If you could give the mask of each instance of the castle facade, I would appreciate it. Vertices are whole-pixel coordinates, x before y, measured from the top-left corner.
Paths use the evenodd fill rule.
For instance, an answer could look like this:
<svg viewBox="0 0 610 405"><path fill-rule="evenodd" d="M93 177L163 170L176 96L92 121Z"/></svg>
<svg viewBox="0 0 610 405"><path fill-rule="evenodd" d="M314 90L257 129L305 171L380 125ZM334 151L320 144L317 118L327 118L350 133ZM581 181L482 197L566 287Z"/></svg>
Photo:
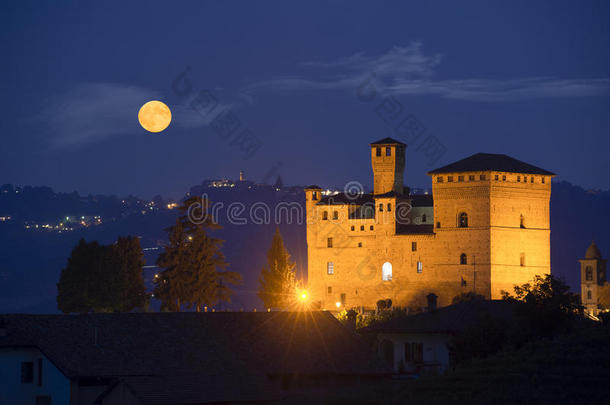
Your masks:
<svg viewBox="0 0 610 405"><path fill-rule="evenodd" d="M373 194L350 192L349 187L342 193L324 195L321 188L315 185L305 188L306 200L308 259L308 288L311 299L323 309L336 310L355 308L375 309L379 300L391 300L393 305L406 307L447 306L460 293L474 292L490 299L500 299L502 290L513 292L513 285L528 282L537 274L550 274L550 233L549 210L552 173L505 155L480 153L429 172L432 182L432 195L413 195L403 183L405 165L406 145L389 137L370 144L374 184Z"/></svg>

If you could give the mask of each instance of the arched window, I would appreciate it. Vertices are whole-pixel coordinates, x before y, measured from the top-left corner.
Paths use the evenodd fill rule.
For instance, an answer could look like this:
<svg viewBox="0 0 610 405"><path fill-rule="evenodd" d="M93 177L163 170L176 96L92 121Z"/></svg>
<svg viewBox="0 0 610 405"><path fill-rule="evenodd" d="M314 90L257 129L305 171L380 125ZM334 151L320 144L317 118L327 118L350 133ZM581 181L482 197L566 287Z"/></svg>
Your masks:
<svg viewBox="0 0 610 405"><path fill-rule="evenodd" d="M427 219L426 214L422 214L421 221L423 223L425 223Z"/></svg>
<svg viewBox="0 0 610 405"><path fill-rule="evenodd" d="M467 263L467 255L464 253L463 252L460 256L460 264L462 265L466 265Z"/></svg>
<svg viewBox="0 0 610 405"><path fill-rule="evenodd" d="M392 267L391 263L387 262L385 262L382 266L382 280L385 281L391 281L392 279Z"/></svg>
<svg viewBox="0 0 610 405"><path fill-rule="evenodd" d="M463 228L468 227L468 217L467 213L463 212L459 214L458 225L459 227Z"/></svg>
<svg viewBox="0 0 610 405"><path fill-rule="evenodd" d="M322 219L324 220L328 220L328 213L327 211L323 211L323 214Z"/></svg>
<svg viewBox="0 0 610 405"><path fill-rule="evenodd" d="M382 212L383 212L383 204L379 204L379 211Z"/></svg>
<svg viewBox="0 0 610 405"><path fill-rule="evenodd" d="M315 190L312 194L312 200L318 200L317 192Z"/></svg>
<svg viewBox="0 0 610 405"><path fill-rule="evenodd" d="M338 220L338 211L334 211L333 214L333 220Z"/></svg>
<svg viewBox="0 0 610 405"><path fill-rule="evenodd" d="M520 217L520 228L525 228L524 223L524 217L522 214Z"/></svg>
<svg viewBox="0 0 610 405"><path fill-rule="evenodd" d="M391 210L391 205L389 202L387 205L387 211L390 212Z"/></svg>
<svg viewBox="0 0 610 405"><path fill-rule="evenodd" d="M586 281L593 281L593 271L591 266L587 266L585 272Z"/></svg>

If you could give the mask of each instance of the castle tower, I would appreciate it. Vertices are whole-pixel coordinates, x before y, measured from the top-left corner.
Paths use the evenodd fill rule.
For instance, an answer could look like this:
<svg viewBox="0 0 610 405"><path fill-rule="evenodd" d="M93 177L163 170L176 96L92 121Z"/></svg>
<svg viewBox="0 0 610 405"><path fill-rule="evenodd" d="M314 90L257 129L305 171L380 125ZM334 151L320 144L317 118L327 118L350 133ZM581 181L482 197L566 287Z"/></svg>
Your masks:
<svg viewBox="0 0 610 405"><path fill-rule="evenodd" d="M599 293L599 287L604 285L606 281L606 260L602 259L600 251L593 241L586 251L584 258L579 260L581 267L581 303L585 307L585 311L594 316L599 313L598 303Z"/></svg>
<svg viewBox="0 0 610 405"><path fill-rule="evenodd" d="M433 187L435 232L439 245L444 247L436 258L440 278L450 279L451 275L458 275L463 287L462 292L473 291L490 299L500 299L503 291L512 292L514 286L531 281L535 275L550 274L550 226L549 213L552 173L505 155L480 153L430 172Z"/></svg>
<svg viewBox="0 0 610 405"><path fill-rule="evenodd" d="M391 138L385 138L371 144L371 159L374 178L374 194L377 195L388 193L393 191L399 194L403 194L403 185L405 165L405 154L406 144L402 143Z"/></svg>
<svg viewBox="0 0 610 405"><path fill-rule="evenodd" d="M239 181L243 182L244 180L245 182L245 174L243 170L240 170L239 175Z"/></svg>

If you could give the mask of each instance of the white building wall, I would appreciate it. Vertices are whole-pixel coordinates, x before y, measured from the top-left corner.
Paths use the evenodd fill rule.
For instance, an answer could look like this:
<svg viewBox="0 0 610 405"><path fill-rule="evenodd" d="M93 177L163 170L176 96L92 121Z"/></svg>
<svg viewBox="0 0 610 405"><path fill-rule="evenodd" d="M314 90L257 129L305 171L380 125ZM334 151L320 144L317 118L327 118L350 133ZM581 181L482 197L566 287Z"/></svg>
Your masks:
<svg viewBox="0 0 610 405"><path fill-rule="evenodd" d="M17 348L13 349L4 348L0 350L0 404L23 405L34 405L37 396L50 396L53 404L70 404L70 382L37 348ZM21 364L28 361L33 362L33 379L31 383L21 383ZM42 385L38 386L39 376L38 359L42 359Z"/></svg>
<svg viewBox="0 0 610 405"><path fill-rule="evenodd" d="M399 334L390 334L382 333L377 336L379 347L379 354L383 360L383 354L381 351L381 342L388 340L392 342L394 346L394 358L393 367L395 372L400 372L401 368L407 372L412 372L416 370L416 365L405 363L405 343L423 343L423 367L422 372L430 371L433 372L437 371L442 373L449 367L449 351L448 346L451 336L446 334L438 334L434 333L426 334L407 333Z"/></svg>

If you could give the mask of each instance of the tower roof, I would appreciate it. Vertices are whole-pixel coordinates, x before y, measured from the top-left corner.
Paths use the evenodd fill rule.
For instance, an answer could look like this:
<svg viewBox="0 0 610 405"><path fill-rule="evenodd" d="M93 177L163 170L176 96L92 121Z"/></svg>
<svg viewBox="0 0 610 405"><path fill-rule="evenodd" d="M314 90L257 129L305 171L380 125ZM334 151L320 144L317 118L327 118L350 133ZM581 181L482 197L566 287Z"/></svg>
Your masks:
<svg viewBox="0 0 610 405"><path fill-rule="evenodd" d="M427 174L453 173L457 172L482 171L494 171L514 173L536 174L547 175L554 175L554 173L538 167L529 164L503 154L478 153L469 157L431 171Z"/></svg>
<svg viewBox="0 0 610 405"><path fill-rule="evenodd" d="M406 144L389 137L388 137L377 141L370 144L371 146L376 145L399 145L406 146Z"/></svg>
<svg viewBox="0 0 610 405"><path fill-rule="evenodd" d="M602 258L601 253L599 249L596 245L594 241L593 240L591 244L587 249L585 255L585 259L600 259Z"/></svg>

